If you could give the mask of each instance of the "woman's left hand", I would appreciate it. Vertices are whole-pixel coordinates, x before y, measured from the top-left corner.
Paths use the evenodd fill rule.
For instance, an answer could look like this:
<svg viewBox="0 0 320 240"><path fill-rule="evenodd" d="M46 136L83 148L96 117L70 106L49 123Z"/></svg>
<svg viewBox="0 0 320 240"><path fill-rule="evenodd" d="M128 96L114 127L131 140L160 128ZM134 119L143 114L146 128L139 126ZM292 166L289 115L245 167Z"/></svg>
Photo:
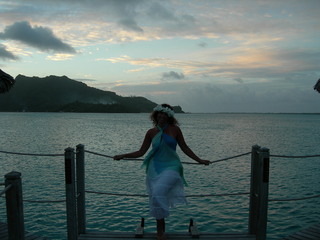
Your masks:
<svg viewBox="0 0 320 240"><path fill-rule="evenodd" d="M122 155L116 155L112 158L115 160L120 160L124 158L124 156Z"/></svg>

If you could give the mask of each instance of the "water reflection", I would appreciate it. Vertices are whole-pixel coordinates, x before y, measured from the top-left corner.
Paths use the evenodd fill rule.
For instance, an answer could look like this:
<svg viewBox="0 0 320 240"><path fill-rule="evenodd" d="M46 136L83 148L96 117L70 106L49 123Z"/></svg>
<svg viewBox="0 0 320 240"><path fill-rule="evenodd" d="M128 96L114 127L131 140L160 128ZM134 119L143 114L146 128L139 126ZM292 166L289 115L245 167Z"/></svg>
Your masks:
<svg viewBox="0 0 320 240"><path fill-rule="evenodd" d="M146 131L152 126L147 114L89 114L67 113L0 113L1 121L0 130L3 136L0 140L1 148L6 151L36 153L62 153L66 147L74 147L79 143L84 144L86 149L104 154L111 155L134 150L140 147ZM215 160L251 151L251 146L255 144L269 148L273 154L300 155L319 154L320 135L314 134L320 130L318 115L229 114L177 114L187 142L194 151L204 159ZM195 219L201 231L218 232L245 231L247 227L248 196L235 197L189 198L189 205L177 208L168 220L169 231L186 231L190 216ZM64 199L64 157L42 157L22 156L3 154L0 158L0 175L13 170L22 172L24 193L25 199ZM87 194L87 220L89 229L133 231L142 216L146 218L146 231L154 231L154 220L148 217L147 198L116 197L103 195ZM189 185L186 189L186 194L211 194L245 192L249 191L250 171L250 155L207 166L185 165L185 175ZM144 178L145 174L140 162L118 161L86 153L86 186L88 190L96 191L145 194ZM310 159L302 161L298 159L280 159L272 158L270 166L270 197L285 198L319 192L317 174L320 169L319 159ZM270 203L268 230L270 236L284 234L291 230L291 226L305 225L314 221L319 214L319 198L304 202ZM45 236L50 235L52 239L65 239L66 229L64 204L41 204L25 203L25 216L27 230L40 233ZM4 201L0 201L0 222L5 220ZM182 161L192 161L179 151ZM52 229L53 224L57 230Z"/></svg>

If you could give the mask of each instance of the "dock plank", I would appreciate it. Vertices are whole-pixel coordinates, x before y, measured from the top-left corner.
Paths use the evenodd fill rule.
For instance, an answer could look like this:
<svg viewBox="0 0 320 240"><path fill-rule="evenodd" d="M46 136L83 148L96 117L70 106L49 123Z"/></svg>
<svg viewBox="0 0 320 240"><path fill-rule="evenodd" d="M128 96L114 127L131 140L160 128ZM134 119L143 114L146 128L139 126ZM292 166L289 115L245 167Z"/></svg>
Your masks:
<svg viewBox="0 0 320 240"><path fill-rule="evenodd" d="M8 240L8 235L7 224L5 223L0 222L0 239L3 240ZM46 238L38 236L34 234L27 232L25 234L25 240L46 240Z"/></svg>
<svg viewBox="0 0 320 240"><path fill-rule="evenodd" d="M320 224L316 224L309 227L301 230L286 237L281 240L319 240L320 238Z"/></svg>
<svg viewBox="0 0 320 240"><path fill-rule="evenodd" d="M229 233L231 234L225 233L227 234L207 233L199 233L199 236L200 237L196 238L188 233L168 233L166 234L169 240L183 240L192 239L215 240L252 240L256 239L254 235L244 234L235 234ZM102 239L111 240L117 240L121 239L128 240L138 239L140 238L136 238L134 233L130 233L124 232L126 233L118 232L88 232L79 236L79 240L104 240ZM142 238L145 240L152 240L156 239L156 233L144 233Z"/></svg>

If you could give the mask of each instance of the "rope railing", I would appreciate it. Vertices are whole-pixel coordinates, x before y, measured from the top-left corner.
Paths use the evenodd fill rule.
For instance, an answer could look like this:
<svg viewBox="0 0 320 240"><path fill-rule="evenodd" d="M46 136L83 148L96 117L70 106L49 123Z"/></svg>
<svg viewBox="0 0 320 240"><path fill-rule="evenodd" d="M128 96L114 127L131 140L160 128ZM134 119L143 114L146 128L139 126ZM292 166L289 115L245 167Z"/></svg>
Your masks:
<svg viewBox="0 0 320 240"><path fill-rule="evenodd" d="M103 192L95 191L91 191L87 190L84 192L94 194L99 194L113 196L130 197L149 197L149 195L147 194L128 194ZM185 197L216 197L231 196L248 195L251 193L249 192L241 192L239 193L234 193L216 194L204 194L194 195L196 194L185 195Z"/></svg>
<svg viewBox="0 0 320 240"><path fill-rule="evenodd" d="M26 153L18 152L4 151L0 150L0 153L15 155L32 156L36 156L53 157L64 156L64 154L44 154ZM23 202L34 203L59 203L67 201L65 200L31 200L23 199ZM7 187L1 192L0 197L12 186L10 185ZM4 185L4 183L0 183L0 185Z"/></svg>
<svg viewBox="0 0 320 240"><path fill-rule="evenodd" d="M65 198L64 200L23 200L23 202L34 203L61 203L66 202Z"/></svg>
<svg viewBox="0 0 320 240"><path fill-rule="evenodd" d="M0 150L0 153L10 154L14 155L18 155L33 156L50 156L54 157L59 156L64 156L64 154L40 154L28 153L14 152L4 151Z"/></svg>
<svg viewBox="0 0 320 240"><path fill-rule="evenodd" d="M67 201L65 199L59 200L32 200L24 199L21 201L29 203L62 203ZM2 198L6 198L3 196L2 195L11 188L11 185L8 185L2 192L1 190L0 197Z"/></svg>
<svg viewBox="0 0 320 240"><path fill-rule="evenodd" d="M239 193L213 194L187 195L185 197L209 197L230 196L234 196L250 194L247 192L241 192ZM132 194L110 193L106 192L90 191L86 190L87 193L101 194L108 195L118 196L131 197L149 197L145 194ZM64 156L64 154L40 154L28 153L16 152L4 151L0 150L0 153L9 154L19 155L36 156L48 156L53 157L60 156ZM320 193L319 195L315 195L307 197L296 198L276 199L268 199L268 201L273 202L295 201L311 199L320 197ZM307 158L320 157L320 154L314 155L292 156L270 154L270 157L285 158ZM30 200L24 199L23 202L34 203L59 203L66 202L66 200ZM215 163L233 159L251 154L252 152L248 152L233 156L212 161L210 163ZM113 156L108 155L88 150L83 151L95 155L113 159ZM122 160L133 161L143 161L143 159L137 158L126 158ZM9 189L11 185L9 185L1 192L0 197ZM199 164L192 162L181 162L184 164ZM4 185L4 183L0 183L0 185Z"/></svg>
<svg viewBox="0 0 320 240"><path fill-rule="evenodd" d="M6 151L0 150L0 153L16 155L35 156L50 156L54 157L59 156L64 156L64 154L44 154L28 153L16 152ZM312 155L291 156L285 155L284 155L270 154L270 157L285 158L307 158L320 157L320 154ZM211 163L215 163L232 159L251 154L252 153L251 151L245 153L229 157L211 161ZM113 156L108 155L88 150L85 150L85 152L95 155L102 156L108 158L113 159ZM143 161L143 159L139 158L125 158L122 160L133 161ZM188 164L197 164L199 163L189 162L183 162L181 163Z"/></svg>
<svg viewBox="0 0 320 240"><path fill-rule="evenodd" d="M100 194L112 196L132 197L147 197L150 195L144 194L127 194L117 193L103 192L86 190L85 192L87 193L96 194ZM186 195L186 197L213 197L226 196L230 196L247 195L251 193L247 192L242 192L240 193L235 193L215 194L204 194L196 195L194 194L190 195ZM216 160L215 161L211 161L211 163L215 163L232 159L251 154L251 151L245 153L225 158ZM113 156L108 155L88 150L84 150L84 152L99 156L105 157L108 158L113 159ZM143 161L143 159L137 158L125 158L122 160L133 161ZM184 164L198 164L200 163L186 162L181 162Z"/></svg>
<svg viewBox="0 0 320 240"><path fill-rule="evenodd" d="M214 163L215 163L228 160L251 154L251 150L250 152L248 152L241 154L225 158L212 161L209 162ZM85 152L96 155L101 156L108 158L114 159L113 158L113 156L108 155L95 152L87 150L84 150L84 152ZM137 158L125 158L122 160L131 161L143 161L143 159ZM199 165L199 163L191 162L182 162L180 163L187 164L195 164Z"/></svg>
<svg viewBox="0 0 320 240"><path fill-rule="evenodd" d="M286 158L307 158L320 157L319 153L318 155L309 155L299 156L295 156L279 155L274 155L270 154L270 157Z"/></svg>
<svg viewBox="0 0 320 240"><path fill-rule="evenodd" d="M295 201L306 200L320 197L320 194L311 196L306 197L294 198L275 199L268 199L269 202L278 202ZM278 155L270 154L270 157L285 158L309 158L320 157L320 155L319 154L313 155L308 155L294 156L282 155Z"/></svg>
<svg viewBox="0 0 320 240"><path fill-rule="evenodd" d="M186 195L184 196L188 198L195 197L216 197L233 196L248 195L251 193L249 192L238 192L240 193L235 193L215 194L194 194ZM147 197L150 195L144 194L131 194L117 193L103 192L87 190L84 192L91 194L97 194L113 196L126 197ZM268 199L269 202L278 202L295 201L306 200L320 197L320 194L316 195L305 197L295 198L275 199ZM63 203L67 201L65 200L30 200L24 199L23 202L32 203ZM9 189L5 188L0 194L1 197L2 195Z"/></svg>
<svg viewBox="0 0 320 240"><path fill-rule="evenodd" d="M126 197L147 197L150 195L144 194L133 194L117 193L103 192L87 190L84 192L91 194L96 194L113 196ZM191 197L216 197L233 196L248 195L251 193L249 192L240 192L238 193L234 193L214 194L194 194L186 195L184 196L188 198ZM296 198L278 199L268 199L269 202L278 202L293 201L306 200L320 197L320 193L319 195L315 195L307 197Z"/></svg>
<svg viewBox="0 0 320 240"><path fill-rule="evenodd" d="M144 194L132 194L112 193L106 192L92 191L88 191L88 190L84 192L96 194L101 194L114 196L131 197L148 197L148 195ZM237 193L217 194L210 194L190 195L186 195L186 197L209 197L230 196L234 196L250 194L251 193L245 192L241 193ZM273 202L282 201L280 202L289 201L294 201L305 200L320 197L320 195L315 195L313 196L296 198L276 199L268 199L269 202ZM319 157L320 155L311 155L297 156L275 155L268 155L271 157L292 158L306 158ZM215 163L232 159L247 155L252 154L251 150L250 152L245 153L213 161L211 161L211 163ZM113 158L113 156L108 155L86 150L83 151L92 154L109 158ZM134 161L138 160L139 161L143 161L143 159L134 159L126 158L122 160L130 160ZM183 162L181 163L188 164L197 164L199 163Z"/></svg>
<svg viewBox="0 0 320 240"><path fill-rule="evenodd" d="M306 200L320 197L320 194L317 195L316 195L305 197L298 198L284 199L270 199L267 201L274 202L280 202L291 201L295 201Z"/></svg>

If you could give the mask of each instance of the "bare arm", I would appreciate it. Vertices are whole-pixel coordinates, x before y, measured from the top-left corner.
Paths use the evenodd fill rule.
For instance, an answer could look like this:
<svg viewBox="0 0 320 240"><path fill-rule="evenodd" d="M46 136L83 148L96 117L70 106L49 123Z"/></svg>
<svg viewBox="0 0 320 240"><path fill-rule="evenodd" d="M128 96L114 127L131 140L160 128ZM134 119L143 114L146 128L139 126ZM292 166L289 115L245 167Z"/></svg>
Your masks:
<svg viewBox="0 0 320 240"><path fill-rule="evenodd" d="M113 158L115 160L120 160L124 158L137 158L142 156L146 153L150 146L152 138L151 135L151 131L149 130L146 134L142 144L139 150L134 152L119 155L115 155Z"/></svg>
<svg viewBox="0 0 320 240"><path fill-rule="evenodd" d="M184 139L183 135L180 128L178 127L177 137L177 141L179 146L184 153L191 158L201 164L209 165L211 162L207 160L200 159L190 148L186 143Z"/></svg>

